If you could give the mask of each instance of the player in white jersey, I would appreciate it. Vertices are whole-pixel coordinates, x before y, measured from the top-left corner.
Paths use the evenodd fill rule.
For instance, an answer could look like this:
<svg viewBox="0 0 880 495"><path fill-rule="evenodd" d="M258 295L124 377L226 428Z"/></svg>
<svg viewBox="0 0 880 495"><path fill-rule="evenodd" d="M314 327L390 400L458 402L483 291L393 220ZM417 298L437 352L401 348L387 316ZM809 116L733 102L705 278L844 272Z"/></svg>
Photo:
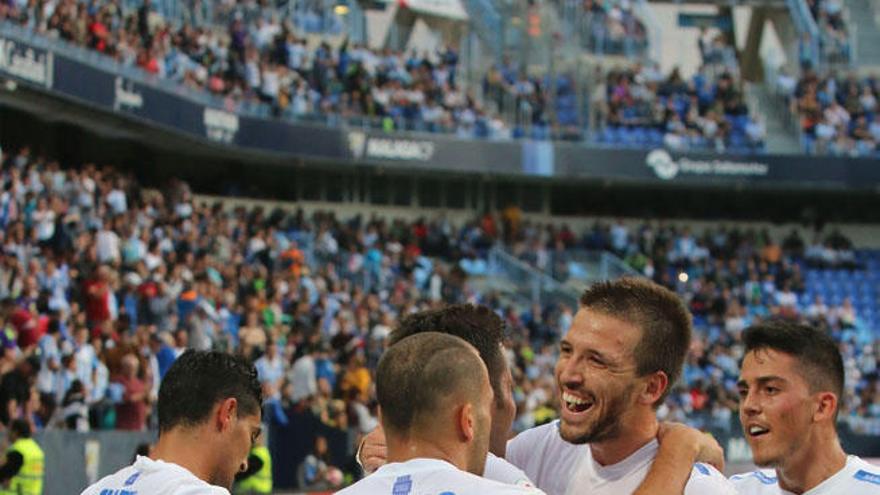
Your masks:
<svg viewBox="0 0 880 495"><path fill-rule="evenodd" d="M783 494L826 495L836 494L855 495L880 495L880 469L854 456L847 456L841 447L835 426L844 384L844 369L841 356L834 340L825 332L803 325L779 322L751 326L744 333L745 355L738 384L740 398L740 419L756 465L767 469L735 476L731 478L742 495L779 495Z"/></svg>
<svg viewBox="0 0 880 495"><path fill-rule="evenodd" d="M493 395L487 370L476 349L461 338L438 332L423 332L406 337L392 345L383 355L376 370L376 393L387 446L387 463L371 475L338 493L342 495L375 494L408 495L453 493L457 495L483 495L496 494L523 495L543 495L538 489L500 483L482 477L489 446Z"/></svg>
<svg viewBox="0 0 880 495"><path fill-rule="evenodd" d="M489 370L495 392L496 402L493 410L491 452L502 456L516 409L510 397L510 373L501 353L502 332L500 319L486 308L460 306L440 310L418 313L403 320L392 336L392 344L398 339L417 332L435 330L460 336L478 348ZM668 427L669 432L661 443L658 459L664 461L652 463L648 478L641 472L635 484L641 486L639 493L681 493L688 478L688 473L681 474L679 466L684 465L690 470L696 457L710 459L719 465L723 463L722 452L714 441L694 430L683 427ZM583 459L588 448L567 443L555 433L556 445L562 450L570 450L573 457L545 462L548 469L546 474L523 460L528 459L541 463L543 452L529 442L536 439L530 435L544 431L540 427L519 436L511 445L519 448L517 454L507 456L516 466L490 453L483 477L511 484L527 484L534 474L541 473L542 481L533 480L540 489L552 493L564 493L572 474L565 466ZM383 433L379 429L366 437L358 456L368 472L385 462L385 446ZM689 329L686 310L682 308L684 325ZM649 427L656 435L657 425L652 413L653 427ZM648 286L653 292L656 286ZM644 440L646 445L652 437Z"/></svg>
<svg viewBox="0 0 880 495"><path fill-rule="evenodd" d="M577 445L565 441L559 433L560 421L553 422L522 432L508 447L508 461L523 468L538 487L550 494L600 494L655 493L662 491L644 483L660 448L658 440L652 440L621 461L607 466L600 465L593 457L589 445ZM708 493L731 494L735 493L726 478L715 468L708 464L685 461L679 462L679 470L690 468L689 478L684 491L686 495ZM665 438L667 442L678 443L672 438ZM644 491L636 492L640 485Z"/></svg>
<svg viewBox="0 0 880 495"><path fill-rule="evenodd" d="M538 487L550 495L583 494L633 494L646 479L658 453L657 438L659 427L655 411L681 373L692 333L690 315L679 298L671 291L643 279L626 278L595 284L585 291L569 331L560 344L560 355L555 372L561 404L561 421L520 433L507 446L507 459L523 470ZM648 489L645 493L734 494L734 487L716 469L690 461L684 463L683 474L661 476L658 480L664 488Z"/></svg>
<svg viewBox="0 0 880 495"><path fill-rule="evenodd" d="M771 469L763 469L730 477L739 493L745 495L777 495L801 493L805 495L875 495L880 494L880 468L865 461L855 456L848 456L843 469L838 471L809 490L802 492L793 492L780 488L779 481L776 471Z"/></svg>
<svg viewBox="0 0 880 495"><path fill-rule="evenodd" d="M423 332L440 332L460 337L476 348L488 371L494 398L492 405L492 416L489 453L487 457L483 477L508 484L531 486L531 482L523 472L504 459L507 440L516 414L516 407L512 394L512 376L503 352L504 322L490 309L484 306L466 305L451 305L440 309L423 311L404 317L390 335L388 343L391 347L406 337ZM357 457L367 473L371 472L386 461L384 433L380 425L363 443Z"/></svg>
<svg viewBox="0 0 880 495"><path fill-rule="evenodd" d="M261 388L254 365L238 357L218 352L187 351L170 367L161 384L158 401L159 437L149 457L138 456L134 464L102 479L84 490L81 495L115 494L184 495L228 495L236 473L246 470L248 454L261 429Z"/></svg>

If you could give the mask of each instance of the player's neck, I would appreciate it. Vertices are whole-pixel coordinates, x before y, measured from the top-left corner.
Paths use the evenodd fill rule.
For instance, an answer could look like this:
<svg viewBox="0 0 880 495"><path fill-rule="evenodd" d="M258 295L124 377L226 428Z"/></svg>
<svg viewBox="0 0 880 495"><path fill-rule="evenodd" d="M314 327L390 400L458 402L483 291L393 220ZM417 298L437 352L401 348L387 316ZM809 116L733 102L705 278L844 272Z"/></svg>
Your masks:
<svg viewBox="0 0 880 495"><path fill-rule="evenodd" d="M777 468L777 475L780 487L792 493L800 494L814 488L837 473L845 467L847 457L840 444L836 434L826 434L824 440L817 442L808 442L800 452L791 456L783 466Z"/></svg>
<svg viewBox="0 0 880 495"><path fill-rule="evenodd" d="M198 478L210 484L213 473L210 460L206 458L205 452L210 452L210 448L206 448L205 442L201 437L198 430L184 430L176 429L161 434L150 456L153 459L175 464L185 468Z"/></svg>
<svg viewBox="0 0 880 495"><path fill-rule="evenodd" d="M620 424L621 432L611 439L589 444L593 459L602 466L607 466L619 463L643 447L656 438L659 426L652 409L649 414L644 414L637 418L627 418L623 420L626 424Z"/></svg>
<svg viewBox="0 0 880 495"><path fill-rule="evenodd" d="M387 462L394 463L406 462L415 459L436 459L448 462L461 470L467 470L467 458L466 454L463 450L459 449L450 448L437 442L431 442L420 439L393 439L390 436L386 437L387 445Z"/></svg>

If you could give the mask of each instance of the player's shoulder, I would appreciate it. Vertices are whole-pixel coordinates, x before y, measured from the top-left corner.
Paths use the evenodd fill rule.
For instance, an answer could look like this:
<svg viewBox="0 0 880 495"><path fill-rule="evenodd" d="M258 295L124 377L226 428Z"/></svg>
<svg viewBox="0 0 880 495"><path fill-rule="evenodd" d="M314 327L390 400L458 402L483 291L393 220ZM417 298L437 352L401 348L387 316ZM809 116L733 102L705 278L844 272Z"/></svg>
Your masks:
<svg viewBox="0 0 880 495"><path fill-rule="evenodd" d="M131 465L122 468L116 472L102 478L93 484L85 488L81 493L81 495L98 495L106 488L124 484L132 476L138 472Z"/></svg>
<svg viewBox="0 0 880 495"><path fill-rule="evenodd" d="M489 453L487 457L483 478L511 485L533 487L534 484L525 473L525 472L506 460Z"/></svg>
<svg viewBox="0 0 880 495"><path fill-rule="evenodd" d="M528 449L530 450L542 445L545 445L549 442L555 442L565 445L570 445L562 439L559 433L559 421L556 420L549 423L531 428L518 434L508 442L508 451L512 448L515 450Z"/></svg>
<svg viewBox="0 0 880 495"><path fill-rule="evenodd" d="M685 495L705 493L729 494L734 495L737 491L731 481L726 478L723 474L711 465L703 463L695 463L692 469L685 491Z"/></svg>
<svg viewBox="0 0 880 495"><path fill-rule="evenodd" d="M859 488L869 490L868 493L876 493L880 494L880 466L873 465L862 459L855 456L850 456L849 461L852 465L851 483Z"/></svg>
<svg viewBox="0 0 880 495"><path fill-rule="evenodd" d="M517 435L514 439L515 440L519 438L526 439L531 439L544 438L554 436L558 436L560 425L560 420L553 420L553 421L527 429Z"/></svg>
<svg viewBox="0 0 880 495"><path fill-rule="evenodd" d="M755 493L776 493L778 490L778 479L775 471L771 469L761 469L731 476L730 481L736 488L738 492L744 495Z"/></svg>
<svg viewBox="0 0 880 495"><path fill-rule="evenodd" d="M533 486L526 476L525 480L529 484L513 484L483 477L479 477L472 475L477 479L473 480L473 488L477 489L474 493L487 494L520 495L545 495L544 492Z"/></svg>

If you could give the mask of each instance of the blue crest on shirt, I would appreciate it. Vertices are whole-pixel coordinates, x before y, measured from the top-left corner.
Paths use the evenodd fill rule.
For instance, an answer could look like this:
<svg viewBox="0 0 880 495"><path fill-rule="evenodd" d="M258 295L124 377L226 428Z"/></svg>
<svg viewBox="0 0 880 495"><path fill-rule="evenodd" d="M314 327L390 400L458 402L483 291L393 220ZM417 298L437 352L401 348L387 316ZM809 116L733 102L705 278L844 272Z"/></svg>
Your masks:
<svg viewBox="0 0 880 495"><path fill-rule="evenodd" d="M707 466L701 463L696 463L695 465L694 463L694 468L702 474L708 476L711 474L710 471Z"/></svg>
<svg viewBox="0 0 880 495"><path fill-rule="evenodd" d="M138 478L140 476L140 472L136 472L128 478L124 483L124 486L130 486L135 483L135 482Z"/></svg>
<svg viewBox="0 0 880 495"><path fill-rule="evenodd" d="M858 480L878 485L880 485L880 475L863 470L859 470L859 471L855 473L854 478Z"/></svg>
<svg viewBox="0 0 880 495"><path fill-rule="evenodd" d="M392 488L392 495L407 495L411 492L412 488L412 481L410 475L405 475L399 477L396 479Z"/></svg>

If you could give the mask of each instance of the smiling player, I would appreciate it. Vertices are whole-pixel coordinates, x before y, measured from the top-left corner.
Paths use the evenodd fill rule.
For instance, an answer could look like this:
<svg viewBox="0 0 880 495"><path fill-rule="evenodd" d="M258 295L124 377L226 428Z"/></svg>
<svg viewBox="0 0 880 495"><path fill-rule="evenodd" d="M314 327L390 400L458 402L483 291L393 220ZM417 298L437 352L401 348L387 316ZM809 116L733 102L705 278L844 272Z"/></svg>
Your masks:
<svg viewBox="0 0 880 495"><path fill-rule="evenodd" d="M838 494L857 495L880 495L880 469L854 456L847 456L841 447L835 427L844 385L844 369L841 356L833 339L824 333L807 326L788 323L773 323L751 327L744 333L745 353L738 384L740 396L740 419L756 465L768 469L731 477L741 495L807 494L812 495Z"/></svg>
<svg viewBox="0 0 880 495"><path fill-rule="evenodd" d="M569 332L562 340L555 373L561 399L561 420L523 432L508 443L507 459L526 473L539 488L552 495L575 494L632 494L646 477L658 453L656 409L681 373L691 336L690 316L680 299L672 292L646 280L624 278L616 281L595 284L585 291ZM684 489L685 494L734 494L734 487L716 469L704 464L686 464L692 470Z"/></svg>

